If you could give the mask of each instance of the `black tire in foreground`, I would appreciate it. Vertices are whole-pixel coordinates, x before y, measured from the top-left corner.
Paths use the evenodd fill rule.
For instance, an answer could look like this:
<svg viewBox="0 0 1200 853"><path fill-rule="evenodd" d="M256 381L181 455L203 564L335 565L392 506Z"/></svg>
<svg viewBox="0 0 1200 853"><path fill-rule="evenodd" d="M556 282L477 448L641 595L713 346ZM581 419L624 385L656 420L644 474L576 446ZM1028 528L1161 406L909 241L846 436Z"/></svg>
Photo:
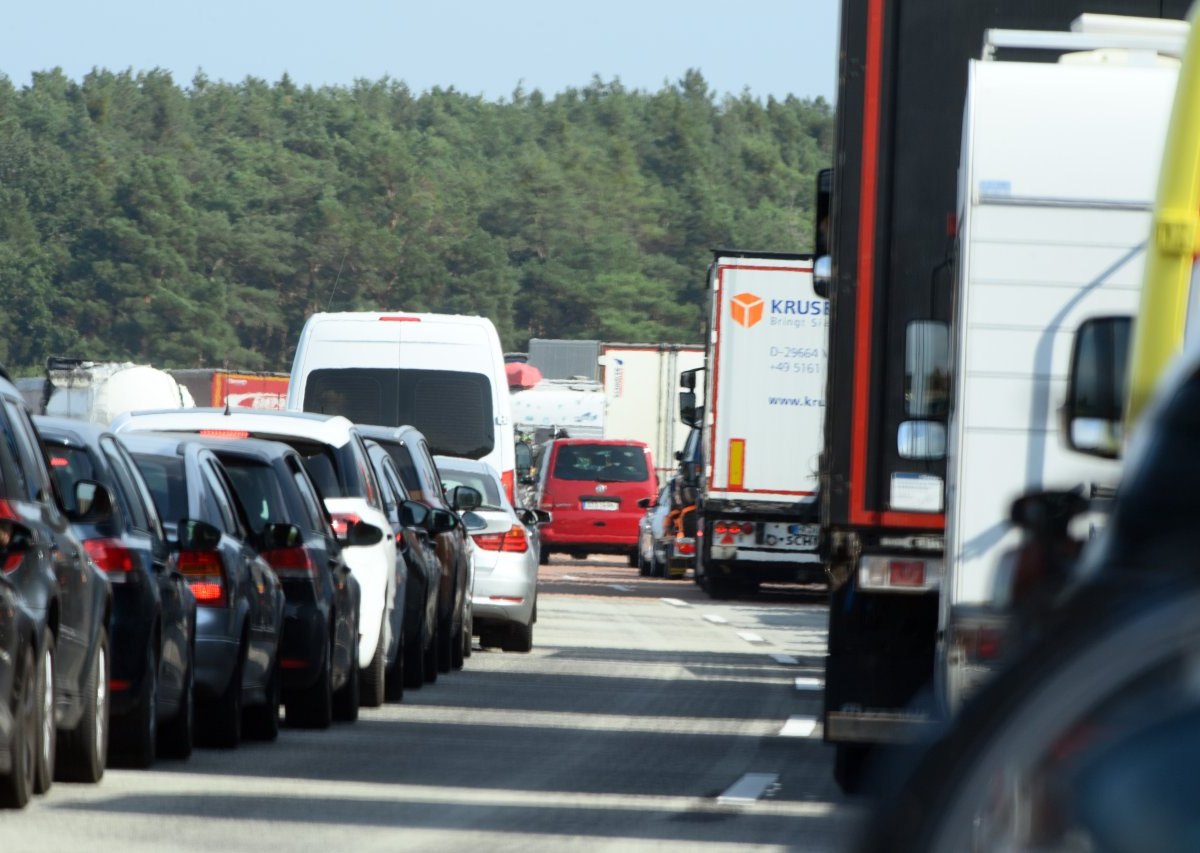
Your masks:
<svg viewBox="0 0 1200 853"><path fill-rule="evenodd" d="M38 742L37 731L39 714L38 709L39 702L37 668L33 650L27 647L19 662L16 673L14 712L10 732L9 754L11 763L8 773L0 774L0 808L16 809L23 808L32 797L35 783Z"/></svg>
<svg viewBox="0 0 1200 853"><path fill-rule="evenodd" d="M367 667L361 669L359 676L360 698L360 705L364 707L380 707L385 701L386 664L385 657L385 641L383 628L387 623L386 617L381 623L381 628L376 647L371 660Z"/></svg>
<svg viewBox="0 0 1200 853"><path fill-rule="evenodd" d="M83 687L83 713L75 729L69 732L59 732L55 768L55 778L62 781L93 783L99 782L103 775L107 759L109 725L109 649L106 631L101 629L88 676Z"/></svg>

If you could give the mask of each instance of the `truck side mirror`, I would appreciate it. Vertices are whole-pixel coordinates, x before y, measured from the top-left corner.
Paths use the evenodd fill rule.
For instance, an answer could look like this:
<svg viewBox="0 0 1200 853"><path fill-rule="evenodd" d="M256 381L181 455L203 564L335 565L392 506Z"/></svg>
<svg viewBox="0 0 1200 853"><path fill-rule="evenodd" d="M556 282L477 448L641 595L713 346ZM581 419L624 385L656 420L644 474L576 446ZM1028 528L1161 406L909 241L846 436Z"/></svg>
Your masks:
<svg viewBox="0 0 1200 853"><path fill-rule="evenodd" d="M815 294L821 298L829 298L831 278L830 218L833 168L826 168L818 171L816 178L816 191L814 225L814 253L816 257L813 272L813 285Z"/></svg>
<svg viewBox="0 0 1200 853"><path fill-rule="evenodd" d="M695 392L690 390L680 391L679 398L679 408L681 421L686 425L692 427L700 426L700 422L697 410Z"/></svg>
<svg viewBox="0 0 1200 853"><path fill-rule="evenodd" d="M813 285L814 293L819 297L825 299L829 298L832 275L832 267L830 255L823 255L815 258L813 272Z"/></svg>
<svg viewBox="0 0 1200 853"><path fill-rule="evenodd" d="M1069 447L1079 452L1104 458L1118 458L1121 452L1129 348L1132 336L1132 318L1125 316L1091 317L1081 325L1074 337L1066 398L1060 412L1063 437Z"/></svg>
<svg viewBox="0 0 1200 853"><path fill-rule="evenodd" d="M514 444L515 458L515 468L518 481L522 483L528 483L530 480L530 476L533 464L533 452L531 447L526 441L519 441Z"/></svg>

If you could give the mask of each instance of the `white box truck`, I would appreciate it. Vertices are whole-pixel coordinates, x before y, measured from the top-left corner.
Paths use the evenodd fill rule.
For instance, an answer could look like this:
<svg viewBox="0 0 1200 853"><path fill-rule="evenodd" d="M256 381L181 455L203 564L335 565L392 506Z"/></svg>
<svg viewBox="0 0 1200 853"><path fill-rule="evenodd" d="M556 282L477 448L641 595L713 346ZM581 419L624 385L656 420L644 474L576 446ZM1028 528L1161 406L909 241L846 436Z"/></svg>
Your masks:
<svg viewBox="0 0 1200 853"><path fill-rule="evenodd" d="M704 366L705 348L699 345L602 343L600 358L604 396L603 437L607 439L643 441L649 446L659 478L669 477L676 467L675 453L683 449L689 430L678 418L676 395L680 373Z"/></svg>
<svg viewBox="0 0 1200 853"><path fill-rule="evenodd" d="M811 255L717 252L709 270L710 312L705 364L705 404L702 419L703 468L696 510L698 533L696 580L711 597L722 598L754 590L763 582L825 582L824 571L818 555L818 463L823 441L827 365L828 301L814 292Z"/></svg>
<svg viewBox="0 0 1200 853"><path fill-rule="evenodd" d="M1056 412L1064 397L1074 331L1088 317L1131 314L1136 312L1155 187L1177 74L1170 52L1182 49L1185 24L1153 19L1140 31L1139 19L1083 15L1071 33L991 31L986 36L983 59L970 62L959 175L958 282L954 326L956 371L948 433L945 575L941 589L936 676L944 709L951 712L996 664L1004 618L993 596L1001 556L1019 542L1019 532L1009 521L1011 502L1026 492L1080 487L1085 498L1118 481L1118 462L1071 453L1056 436ZM1063 55L1056 61L994 61L994 47L1051 50Z"/></svg>

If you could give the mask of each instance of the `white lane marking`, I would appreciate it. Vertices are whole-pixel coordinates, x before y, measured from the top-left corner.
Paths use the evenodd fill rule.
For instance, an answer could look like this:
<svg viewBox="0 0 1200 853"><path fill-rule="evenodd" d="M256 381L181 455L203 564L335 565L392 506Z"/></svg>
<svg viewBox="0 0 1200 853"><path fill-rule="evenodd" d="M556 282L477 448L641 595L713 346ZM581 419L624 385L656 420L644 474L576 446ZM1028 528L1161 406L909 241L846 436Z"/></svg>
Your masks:
<svg viewBox="0 0 1200 853"><path fill-rule="evenodd" d="M760 635L750 632L737 632L738 637L749 643L756 644L764 644L768 641Z"/></svg>
<svg viewBox="0 0 1200 853"><path fill-rule="evenodd" d="M660 598L661 601L673 607L689 607L690 603L674 598Z"/></svg>
<svg viewBox="0 0 1200 853"><path fill-rule="evenodd" d="M717 797L718 804L733 805L747 805L757 802L777 782L778 776L774 774L754 773L747 773Z"/></svg>
<svg viewBox="0 0 1200 853"><path fill-rule="evenodd" d="M815 677L797 677L795 680L795 688L802 691L813 690L819 690L823 688L823 680Z"/></svg>
<svg viewBox="0 0 1200 853"><path fill-rule="evenodd" d="M620 591L624 592L628 591L632 591L632 588L627 586L621 585L610 585L610 588Z"/></svg>
<svg viewBox="0 0 1200 853"><path fill-rule="evenodd" d="M565 581L574 582L579 581L578 577L570 575L564 575L560 578Z"/></svg>
<svg viewBox="0 0 1200 853"><path fill-rule="evenodd" d="M773 653L769 657L777 663L785 665L798 665L799 661L797 658L791 655L779 653Z"/></svg>
<svg viewBox="0 0 1200 853"><path fill-rule="evenodd" d="M727 624L727 620L723 617L717 614L705 614L702 619L714 624Z"/></svg>
<svg viewBox="0 0 1200 853"><path fill-rule="evenodd" d="M790 737L811 737L816 728L816 718L799 716L791 716L784 724L778 733L779 736Z"/></svg>

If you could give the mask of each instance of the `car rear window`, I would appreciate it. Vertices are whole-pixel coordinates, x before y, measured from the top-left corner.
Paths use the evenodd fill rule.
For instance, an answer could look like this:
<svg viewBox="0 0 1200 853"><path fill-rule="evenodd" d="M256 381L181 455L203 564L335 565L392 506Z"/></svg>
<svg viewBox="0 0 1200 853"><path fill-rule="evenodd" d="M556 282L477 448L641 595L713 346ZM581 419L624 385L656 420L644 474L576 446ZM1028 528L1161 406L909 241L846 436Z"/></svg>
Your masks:
<svg viewBox="0 0 1200 853"><path fill-rule="evenodd" d="M601 444L560 445L555 458L552 476L557 479L581 481L622 482L644 482L650 478L645 459L645 451L641 446Z"/></svg>
<svg viewBox="0 0 1200 853"><path fill-rule="evenodd" d="M286 501L274 468L267 464L250 459L224 454L218 454L255 533L260 533L266 524L274 522L290 522Z"/></svg>
<svg viewBox="0 0 1200 853"><path fill-rule="evenodd" d="M457 486L464 485L478 490L482 497L482 503L485 508L502 508L502 502L498 485L492 478L480 472L460 470L444 466L439 466L439 471L443 485L447 493Z"/></svg>
<svg viewBox="0 0 1200 853"><path fill-rule="evenodd" d="M98 480L93 462L87 449L70 447L44 440L43 445L46 451L49 467L65 509L71 512L77 511L75 495L75 484L81 480Z"/></svg>
<svg viewBox="0 0 1200 853"><path fill-rule="evenodd" d="M279 442L289 445L301 456L306 470L324 498L367 497L369 488L355 457L352 441L338 448L318 442L307 441L295 437L256 433L255 437Z"/></svg>
<svg viewBox="0 0 1200 853"><path fill-rule="evenodd" d="M471 372L415 369L361 368L316 369L307 378L304 395L305 411L343 415L355 423L391 426L412 425L422 432L434 454L480 459L490 453L495 445L494 416L491 383L486 375Z"/></svg>
<svg viewBox="0 0 1200 853"><path fill-rule="evenodd" d="M175 525L181 520L189 516L184 461L178 457L165 457L134 453L134 458L153 497L157 509L165 524Z"/></svg>

